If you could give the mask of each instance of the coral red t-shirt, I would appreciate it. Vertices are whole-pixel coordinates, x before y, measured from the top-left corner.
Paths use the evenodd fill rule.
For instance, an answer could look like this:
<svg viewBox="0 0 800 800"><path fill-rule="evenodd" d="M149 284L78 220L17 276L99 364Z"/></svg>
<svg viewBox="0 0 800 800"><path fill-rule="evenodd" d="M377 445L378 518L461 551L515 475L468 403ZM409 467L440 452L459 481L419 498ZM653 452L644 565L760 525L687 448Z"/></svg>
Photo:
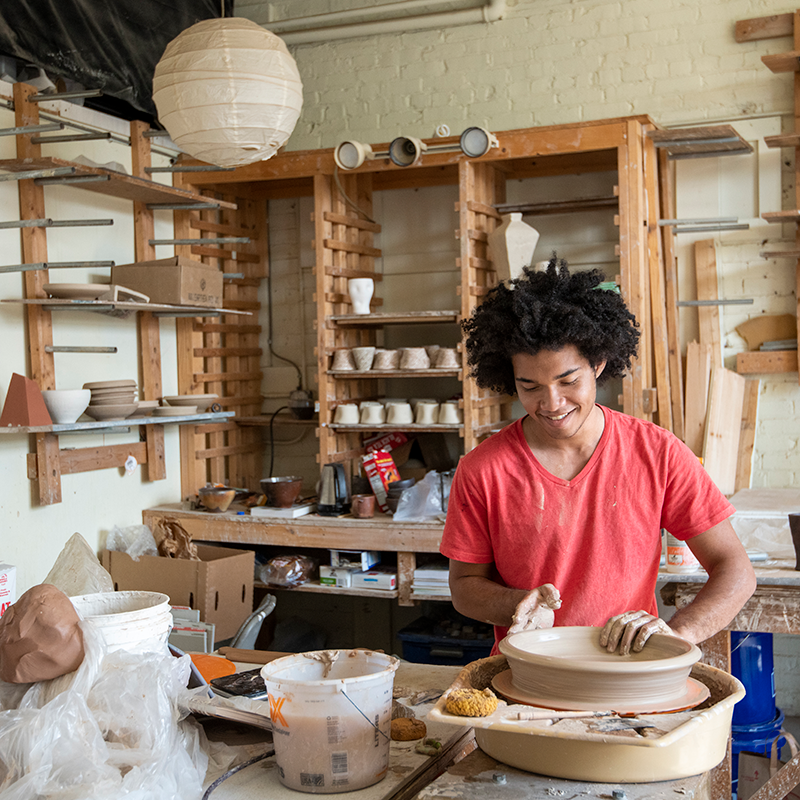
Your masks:
<svg viewBox="0 0 800 800"><path fill-rule="evenodd" d="M660 560L662 527L684 541L724 521L734 510L684 443L662 427L600 406L606 422L599 444L583 470L571 481L556 478L541 465L528 447L520 419L486 440L460 460L452 486L440 552L448 558L469 563L495 563L501 584L514 588L531 589L551 582L561 592L562 606L555 613L555 625L603 625L613 615L639 608L656 615L655 586ZM495 627L495 637L499 643L508 629Z"/></svg>

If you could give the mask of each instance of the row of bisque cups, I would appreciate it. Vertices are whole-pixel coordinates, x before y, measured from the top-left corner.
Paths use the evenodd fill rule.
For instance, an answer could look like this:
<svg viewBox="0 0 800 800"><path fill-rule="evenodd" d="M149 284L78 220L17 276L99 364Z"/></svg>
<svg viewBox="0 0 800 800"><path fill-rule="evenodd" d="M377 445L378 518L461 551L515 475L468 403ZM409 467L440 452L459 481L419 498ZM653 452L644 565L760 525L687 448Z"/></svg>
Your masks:
<svg viewBox="0 0 800 800"><path fill-rule="evenodd" d="M387 349L370 346L337 349L333 355L332 370L342 371L397 370L420 370L432 368L445 369L456 369L461 366L456 348L444 348L437 345L425 347L412 347L396 349Z"/></svg>
<svg viewBox="0 0 800 800"><path fill-rule="evenodd" d="M447 401L440 403L433 400L419 400L414 404L402 401L390 401L386 403L375 401L364 401L360 405L345 403L340 404L335 408L334 423L339 424L403 425L410 424L430 425L441 424L459 424L463 419L463 412L459 409L457 401Z"/></svg>

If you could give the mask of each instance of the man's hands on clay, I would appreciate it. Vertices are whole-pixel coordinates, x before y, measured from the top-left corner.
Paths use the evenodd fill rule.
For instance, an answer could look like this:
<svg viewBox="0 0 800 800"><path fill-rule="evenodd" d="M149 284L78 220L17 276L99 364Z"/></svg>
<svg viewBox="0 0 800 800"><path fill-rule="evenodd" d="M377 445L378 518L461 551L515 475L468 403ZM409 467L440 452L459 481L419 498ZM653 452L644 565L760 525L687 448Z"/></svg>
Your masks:
<svg viewBox="0 0 800 800"><path fill-rule="evenodd" d="M661 619L642 610L626 612L622 614L611 617L604 627L600 635L600 645L612 653L619 648L619 655L627 655L630 651L637 652L641 651L652 634L657 633L675 635L672 629Z"/></svg>
<svg viewBox="0 0 800 800"><path fill-rule="evenodd" d="M559 591L551 584L546 584L532 590L522 599L515 609L512 620L512 624L508 631L508 635L522 631L553 627L554 622L554 610L560 608L561 600Z"/></svg>

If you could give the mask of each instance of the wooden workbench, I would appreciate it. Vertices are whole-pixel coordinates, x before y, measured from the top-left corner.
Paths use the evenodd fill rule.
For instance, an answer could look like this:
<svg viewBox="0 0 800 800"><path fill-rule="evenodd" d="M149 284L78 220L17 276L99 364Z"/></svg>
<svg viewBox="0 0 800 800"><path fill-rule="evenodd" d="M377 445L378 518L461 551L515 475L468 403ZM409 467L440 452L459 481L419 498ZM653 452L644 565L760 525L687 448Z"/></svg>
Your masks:
<svg viewBox="0 0 800 800"><path fill-rule="evenodd" d="M349 515L341 517L325 517L313 514L293 519L258 517L237 513L245 509L233 505L223 514L199 510L183 510L180 503L161 506L143 511L143 523L154 531L161 522L179 522L195 541L240 545L274 545L295 548L319 548L392 552L397 554L397 595L377 590L361 590L355 593L366 596L387 597L397 596L399 605L410 606L420 599L432 599L428 595L415 597L412 591L413 576L417 553L438 553L444 526L442 522L395 522L391 516L378 513L372 519L357 519ZM329 587L323 587L322 591L349 592Z"/></svg>
<svg viewBox="0 0 800 800"><path fill-rule="evenodd" d="M386 778L373 786L345 794L353 800L425 800L429 798L457 798L465 800L520 800L546 797L567 800L577 797L608 800L613 790L623 790L627 800L668 800L681 796L698 800L711 800L709 792L709 773L678 780L636 784L591 783L559 779L518 770L496 761L476 748L472 729L426 720L426 714L434 706L432 701L415 707L417 717L426 721L429 737L438 738L443 745L437 757L426 757L414 752L415 742L391 742L389 771ZM253 800L267 797L271 800L298 800L303 794L282 786L278 778L275 759L274 755L245 769L224 781L214 792L214 800ZM461 668L415 664L402 661L395 677L395 689L402 687L402 698L419 691L433 689L442 691L449 687ZM216 776L207 776L206 785Z"/></svg>

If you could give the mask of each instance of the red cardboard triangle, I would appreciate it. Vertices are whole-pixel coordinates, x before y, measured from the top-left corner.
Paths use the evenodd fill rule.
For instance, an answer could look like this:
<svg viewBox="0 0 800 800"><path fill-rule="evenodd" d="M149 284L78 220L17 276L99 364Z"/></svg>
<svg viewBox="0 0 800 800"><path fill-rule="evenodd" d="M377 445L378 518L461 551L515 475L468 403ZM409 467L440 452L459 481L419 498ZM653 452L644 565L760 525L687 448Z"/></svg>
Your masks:
<svg viewBox="0 0 800 800"><path fill-rule="evenodd" d="M52 420L45 405L41 390L36 382L14 372L11 379L0 419L0 427L33 426L52 425Z"/></svg>

